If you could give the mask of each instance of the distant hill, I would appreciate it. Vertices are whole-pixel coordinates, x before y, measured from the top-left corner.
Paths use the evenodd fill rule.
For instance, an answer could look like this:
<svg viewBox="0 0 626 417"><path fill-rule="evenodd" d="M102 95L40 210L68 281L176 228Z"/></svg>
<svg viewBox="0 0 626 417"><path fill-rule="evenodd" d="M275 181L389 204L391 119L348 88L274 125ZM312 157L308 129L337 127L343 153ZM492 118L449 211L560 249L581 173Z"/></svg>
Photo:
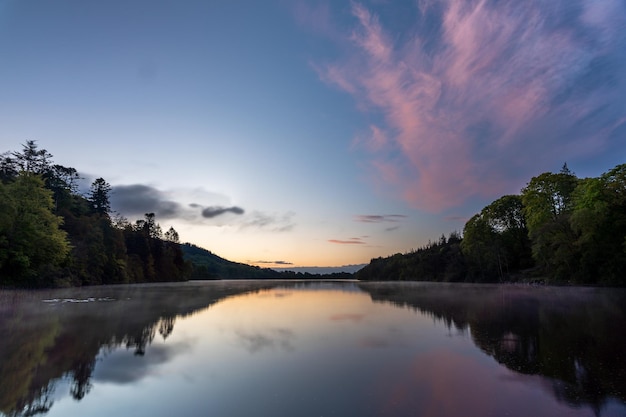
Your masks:
<svg viewBox="0 0 626 417"><path fill-rule="evenodd" d="M347 273L352 274L356 272L366 266L368 264L357 264L353 265L347 265L335 267L302 267L280 268L271 268L280 272L285 272L292 271L298 273L304 273L324 275L342 273Z"/></svg>
<svg viewBox="0 0 626 417"><path fill-rule="evenodd" d="M280 272L267 268L262 268L245 264L233 262L220 257L205 249L189 243L181 244L184 259L192 263L192 270L190 279L279 279L283 277Z"/></svg>

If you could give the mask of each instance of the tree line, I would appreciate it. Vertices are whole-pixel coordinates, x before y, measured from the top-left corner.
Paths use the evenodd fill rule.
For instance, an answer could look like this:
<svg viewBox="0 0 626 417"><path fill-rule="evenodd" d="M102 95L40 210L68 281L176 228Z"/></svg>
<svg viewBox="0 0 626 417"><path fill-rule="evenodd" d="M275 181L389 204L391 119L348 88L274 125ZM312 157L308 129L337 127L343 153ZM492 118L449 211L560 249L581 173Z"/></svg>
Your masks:
<svg viewBox="0 0 626 417"><path fill-rule="evenodd" d="M543 282L619 286L626 286L626 178L626 164L618 165L598 177L578 178L565 164L558 173L547 172L532 178L518 195L506 195L492 202L466 222L462 237L456 232L411 252L372 260L370 264L355 274L355 278L367 280L411 280L463 282L498 282L523 280L528 281L539 280Z"/></svg>
<svg viewBox="0 0 626 417"><path fill-rule="evenodd" d="M40 149L35 141L27 141L21 151L10 151L0 155L0 285L14 287L40 287L132 283L185 280L191 267L185 262L177 233L172 227L164 234L153 213L146 213L145 218L132 223L123 217L112 215L109 199L112 187L102 178L96 179L85 196L78 191L79 174L76 169L52 163L52 154L44 149Z"/></svg>

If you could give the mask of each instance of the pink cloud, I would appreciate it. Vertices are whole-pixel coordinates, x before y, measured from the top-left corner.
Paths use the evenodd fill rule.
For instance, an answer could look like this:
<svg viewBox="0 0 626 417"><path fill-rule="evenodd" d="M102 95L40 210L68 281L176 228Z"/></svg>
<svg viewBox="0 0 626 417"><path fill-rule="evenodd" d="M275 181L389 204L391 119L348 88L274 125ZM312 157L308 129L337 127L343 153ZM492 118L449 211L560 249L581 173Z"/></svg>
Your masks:
<svg viewBox="0 0 626 417"><path fill-rule="evenodd" d="M603 53L617 53L620 39L616 32L602 27L605 22L612 28L626 18L626 10L611 0L600 2L607 7L588 7L580 19L564 20L573 9L565 0L548 9L540 4L506 1L498 2L455 0L444 0L442 12L437 15L441 31L436 35L421 32L418 24L413 28L415 33L404 38L392 37L391 24L385 25L378 16L358 3L353 3L352 13L358 23L348 36L353 48L342 61L318 68L321 78L354 96L360 109L369 114L382 114L384 124L370 124L368 134L355 139L355 143L375 155L372 164L379 182L394 185L397 194L417 208L435 212L461 205L473 196L494 197L506 192L518 192L511 187L539 172L537 153L542 155L544 164L584 155L594 143L597 150L617 128L626 113L620 105L621 95L600 90L586 94L569 93L584 84L591 64ZM615 108L615 120L609 120L608 128L582 130L573 128L576 123L588 122L607 103ZM604 46L604 52L592 50L579 34L586 30L591 38ZM422 3L421 13L434 9L427 3ZM389 157L393 150L400 150L400 156ZM615 74L622 64L616 63ZM623 82L619 87L626 92Z"/></svg>

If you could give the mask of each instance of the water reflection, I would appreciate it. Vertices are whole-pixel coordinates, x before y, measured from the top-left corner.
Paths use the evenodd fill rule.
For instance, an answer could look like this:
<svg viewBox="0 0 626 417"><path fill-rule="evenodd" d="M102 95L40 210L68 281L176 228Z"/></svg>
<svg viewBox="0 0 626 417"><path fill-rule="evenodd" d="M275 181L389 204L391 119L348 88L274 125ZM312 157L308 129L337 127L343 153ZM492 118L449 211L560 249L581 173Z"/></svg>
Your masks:
<svg viewBox="0 0 626 417"><path fill-rule="evenodd" d="M498 415L526 416L593 415L609 416L626 415L626 366L622 358L626 348L626 293L616 290L464 285L374 283L214 282L202 283L96 288L47 292L0 292L0 413L9 416L43 414L56 415L201 415L342 416L419 415L423 416Z"/></svg>
<svg viewBox="0 0 626 417"><path fill-rule="evenodd" d="M140 378L156 363L166 361L185 346L162 346L153 350L145 361L121 359L124 355L114 351L121 346L141 357L158 332L164 340L172 333L177 316L187 316L225 297L262 289L264 284L242 282L207 285L160 285L128 286L29 292L21 291L0 291L0 391L0 412L7 416L32 415L49 411L56 385L63 380L70 380L69 394L76 400L82 400L90 391L97 357L102 352L110 352L107 368L96 374L96 379L132 382Z"/></svg>
<svg viewBox="0 0 626 417"><path fill-rule="evenodd" d="M376 300L412 307L443 321L449 328L470 329L473 342L483 351L511 370L524 374L549 377L540 384L552 393L557 399L575 407L588 406L598 415L611 396L626 403L626 363L624 359L626 336L623 330L626 323L626 291L619 289L568 288L549 287L424 284L410 284L400 287L384 284L362 284L362 288Z"/></svg>

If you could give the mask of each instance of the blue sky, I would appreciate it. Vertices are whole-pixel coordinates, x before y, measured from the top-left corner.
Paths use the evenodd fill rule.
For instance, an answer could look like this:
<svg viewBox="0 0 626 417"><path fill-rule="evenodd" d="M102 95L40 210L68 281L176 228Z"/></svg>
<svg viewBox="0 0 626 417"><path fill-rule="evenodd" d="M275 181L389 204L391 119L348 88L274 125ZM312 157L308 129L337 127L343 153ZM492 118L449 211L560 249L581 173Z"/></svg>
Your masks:
<svg viewBox="0 0 626 417"><path fill-rule="evenodd" d="M565 161L578 176L596 176L626 160L626 4L620 0L481 1L457 0L339 2L333 1L70 1L0 0L0 152L19 149L29 139L53 153L55 162L76 168L89 181L101 176L114 187L113 207L132 221L152 210L163 228L176 227L182 238L231 260L266 266L331 266L369 262L371 258L411 250L454 230L461 231L465 220L503 194L517 193L533 175L558 170Z"/></svg>

